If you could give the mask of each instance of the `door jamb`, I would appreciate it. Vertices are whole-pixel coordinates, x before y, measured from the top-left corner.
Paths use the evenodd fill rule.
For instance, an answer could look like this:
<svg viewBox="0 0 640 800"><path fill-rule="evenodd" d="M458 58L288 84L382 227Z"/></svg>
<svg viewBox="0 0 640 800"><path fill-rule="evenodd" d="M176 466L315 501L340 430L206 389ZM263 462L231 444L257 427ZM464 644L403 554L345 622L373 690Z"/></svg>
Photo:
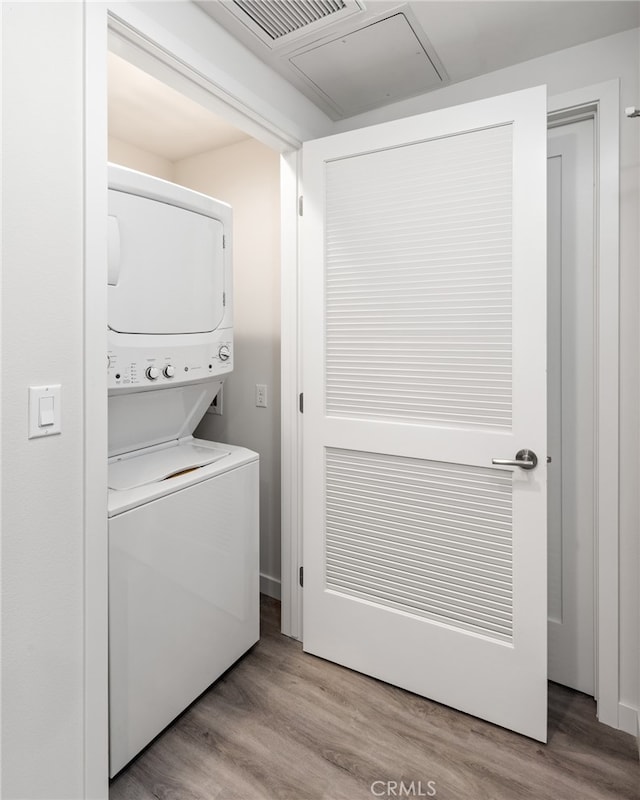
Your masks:
<svg viewBox="0 0 640 800"><path fill-rule="evenodd" d="M302 427L299 400L302 389L303 367L301 358L299 309L300 305L299 240L299 229L301 162L301 150L281 156L281 462L281 630L284 635L302 640L302 589L299 579L299 570L302 563L302 492L301 469Z"/></svg>

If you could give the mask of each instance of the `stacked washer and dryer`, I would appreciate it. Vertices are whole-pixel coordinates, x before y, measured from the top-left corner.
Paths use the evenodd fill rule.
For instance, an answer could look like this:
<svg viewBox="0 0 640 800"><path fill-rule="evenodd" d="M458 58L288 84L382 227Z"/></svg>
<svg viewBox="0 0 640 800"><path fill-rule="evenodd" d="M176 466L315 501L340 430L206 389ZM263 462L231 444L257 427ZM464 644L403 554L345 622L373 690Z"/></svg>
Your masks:
<svg viewBox="0 0 640 800"><path fill-rule="evenodd" d="M119 166L109 165L108 270L108 431L110 775L114 775L259 639L258 507L258 455L243 448L193 438L193 433L233 366L231 210L226 204L179 186Z"/></svg>

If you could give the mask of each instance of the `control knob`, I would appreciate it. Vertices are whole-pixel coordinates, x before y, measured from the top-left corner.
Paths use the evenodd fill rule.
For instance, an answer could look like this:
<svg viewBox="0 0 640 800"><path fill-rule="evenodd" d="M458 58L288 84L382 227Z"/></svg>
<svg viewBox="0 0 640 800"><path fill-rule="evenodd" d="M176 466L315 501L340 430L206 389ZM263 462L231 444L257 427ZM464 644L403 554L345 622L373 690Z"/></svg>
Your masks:
<svg viewBox="0 0 640 800"><path fill-rule="evenodd" d="M163 373L166 378L170 378L174 377L175 373L175 368L171 365L166 365L163 370Z"/></svg>
<svg viewBox="0 0 640 800"><path fill-rule="evenodd" d="M151 366L146 369L146 377L150 380L154 381L158 379L160 372L158 368Z"/></svg>
<svg viewBox="0 0 640 800"><path fill-rule="evenodd" d="M228 345L221 345L218 352L218 356L221 361L225 361L229 360L231 354L230 349Z"/></svg>

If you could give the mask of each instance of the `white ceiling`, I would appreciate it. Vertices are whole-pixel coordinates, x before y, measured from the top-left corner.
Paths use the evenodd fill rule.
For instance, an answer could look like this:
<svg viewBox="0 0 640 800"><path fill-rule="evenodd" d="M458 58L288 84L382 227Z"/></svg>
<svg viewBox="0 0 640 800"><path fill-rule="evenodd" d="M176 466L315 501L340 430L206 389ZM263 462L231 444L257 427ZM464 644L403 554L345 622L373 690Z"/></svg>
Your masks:
<svg viewBox="0 0 640 800"><path fill-rule="evenodd" d="M371 108L443 85L432 81L421 89L417 80L396 80L392 91L378 89L389 76L389 64L377 57L379 45L353 49L352 56L359 64L348 70L348 52L343 59L322 58L324 45L328 56L335 52L336 39L357 41L359 37L345 35L383 20L394 12L403 11L438 69L444 68L444 84L453 83L595 39L640 26L640 3L632 0L446 0L400 3L383 0L358 0L365 10L337 24L304 36L282 50L272 49L234 19L218 0L197 3L287 79L334 119L362 112L363 97ZM246 135L196 103L111 53L109 63L109 134L172 161L246 139ZM322 92L309 77L305 78L298 65L309 62L322 77ZM345 93L346 75L357 75L360 83ZM340 102L331 102L332 84Z"/></svg>
<svg viewBox="0 0 640 800"><path fill-rule="evenodd" d="M173 162L210 150L226 146L248 138L247 134L232 126L211 112L155 78L114 54L109 52L108 69L108 123L109 135Z"/></svg>
<svg viewBox="0 0 640 800"><path fill-rule="evenodd" d="M640 26L640 3L627 0L618 1L572 0L475 1L459 2L455 0L446 2L413 2L409 4L414 12L443 63L452 82L456 82L538 57L553 52Z"/></svg>
<svg viewBox="0 0 640 800"><path fill-rule="evenodd" d="M364 10L318 29L316 22L276 41L265 36L242 12L234 0L195 0L200 7L335 120L437 88L425 73L423 84L410 66L411 58L421 46L438 68L438 60L446 73L440 85L457 82L640 25L640 3L629 0L462 0L400 2L392 0L355 0ZM405 75L411 70L414 78L413 86L390 80L388 63L383 59L379 41L381 26L390 50L395 49L394 62ZM385 21L394 14L406 17L404 44ZM301 55L312 58L311 69L301 68ZM304 4L314 6L313 0L292 0ZM351 87L350 103L343 102ZM411 30L415 35L413 46L409 43ZM330 14L323 22L333 19Z"/></svg>

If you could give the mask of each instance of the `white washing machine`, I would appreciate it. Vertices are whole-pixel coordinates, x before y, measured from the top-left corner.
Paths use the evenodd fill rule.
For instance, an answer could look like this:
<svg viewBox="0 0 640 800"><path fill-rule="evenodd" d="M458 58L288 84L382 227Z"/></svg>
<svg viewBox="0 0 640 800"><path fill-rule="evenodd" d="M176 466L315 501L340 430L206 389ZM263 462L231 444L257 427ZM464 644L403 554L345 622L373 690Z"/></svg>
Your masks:
<svg viewBox="0 0 640 800"><path fill-rule="evenodd" d="M224 203L149 176L109 165L109 328L108 332L109 418L109 642L110 774L114 775L259 639L258 455L243 448L194 439L193 432L233 366L231 258L231 210Z"/></svg>

